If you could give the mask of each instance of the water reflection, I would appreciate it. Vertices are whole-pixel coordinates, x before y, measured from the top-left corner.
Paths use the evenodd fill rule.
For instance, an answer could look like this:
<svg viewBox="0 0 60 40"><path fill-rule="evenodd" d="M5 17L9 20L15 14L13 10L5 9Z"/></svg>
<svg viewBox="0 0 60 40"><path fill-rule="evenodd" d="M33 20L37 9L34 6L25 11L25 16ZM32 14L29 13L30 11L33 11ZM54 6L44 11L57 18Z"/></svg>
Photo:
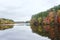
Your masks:
<svg viewBox="0 0 60 40"><path fill-rule="evenodd" d="M5 30L6 29L13 28L13 26L25 26L23 25L28 26L30 26L30 23L21 23L17 24L0 24L0 30Z"/></svg>
<svg viewBox="0 0 60 40"><path fill-rule="evenodd" d="M0 24L0 30L5 30L6 29L13 28L14 25L12 24Z"/></svg>
<svg viewBox="0 0 60 40"><path fill-rule="evenodd" d="M31 26L26 26L26 24L24 22L23 24L19 23L21 24L17 24L11 25L11 24L7 26L8 25L4 25L5 26L9 28L5 28L8 30L2 30L1 28L0 33L0 40L51 40L47 38L49 37L44 37L36 34L32 32L31 28L29 27ZM9 27L9 26L12 28L11 30ZM3 24L2 26L3 27Z"/></svg>
<svg viewBox="0 0 60 40"><path fill-rule="evenodd" d="M59 26L55 25L40 25L36 26L32 25L31 27L32 31L33 32L38 34L42 36L48 37L52 40L56 39L57 40L57 39L60 40L60 33L59 29L60 31Z"/></svg>

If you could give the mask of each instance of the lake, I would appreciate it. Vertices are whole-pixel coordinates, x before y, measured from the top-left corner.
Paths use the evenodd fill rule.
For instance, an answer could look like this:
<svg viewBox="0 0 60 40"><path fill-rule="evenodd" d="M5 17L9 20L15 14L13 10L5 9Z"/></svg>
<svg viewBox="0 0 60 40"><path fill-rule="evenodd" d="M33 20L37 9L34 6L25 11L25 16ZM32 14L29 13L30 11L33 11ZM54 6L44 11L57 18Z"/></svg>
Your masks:
<svg viewBox="0 0 60 40"><path fill-rule="evenodd" d="M47 37L44 37L32 32L31 28L29 27L31 26L27 26L26 23L21 23L23 24L19 23L21 24L15 24L13 28L2 30L0 30L0 40L51 40Z"/></svg>

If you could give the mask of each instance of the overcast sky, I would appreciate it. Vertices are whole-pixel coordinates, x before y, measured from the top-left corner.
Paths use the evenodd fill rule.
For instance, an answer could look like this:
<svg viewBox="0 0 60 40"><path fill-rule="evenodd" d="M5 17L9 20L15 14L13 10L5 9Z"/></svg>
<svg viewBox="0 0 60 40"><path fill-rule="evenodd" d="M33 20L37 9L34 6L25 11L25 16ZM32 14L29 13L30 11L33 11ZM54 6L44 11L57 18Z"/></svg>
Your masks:
<svg viewBox="0 0 60 40"><path fill-rule="evenodd" d="M52 7L60 4L60 0L0 0L0 18L6 18L13 19L15 21L20 21L29 20L33 14L35 14L39 12L44 11Z"/></svg>

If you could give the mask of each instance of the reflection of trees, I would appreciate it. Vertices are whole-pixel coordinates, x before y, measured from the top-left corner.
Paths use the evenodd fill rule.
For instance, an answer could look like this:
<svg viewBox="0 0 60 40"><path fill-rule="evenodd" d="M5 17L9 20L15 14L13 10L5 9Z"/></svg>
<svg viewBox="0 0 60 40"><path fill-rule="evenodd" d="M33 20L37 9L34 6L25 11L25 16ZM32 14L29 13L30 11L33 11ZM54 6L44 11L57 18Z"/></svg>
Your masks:
<svg viewBox="0 0 60 40"><path fill-rule="evenodd" d="M6 29L13 28L13 25L0 25L0 30L5 30Z"/></svg>
<svg viewBox="0 0 60 40"><path fill-rule="evenodd" d="M54 27L56 26L52 25L45 25L33 26L31 25L32 32L39 34L39 35L51 38L53 40L55 37L56 39L56 35L57 36L55 32L55 28ZM60 30L59 28L58 30ZM60 36L60 35L59 34L59 36Z"/></svg>
<svg viewBox="0 0 60 40"><path fill-rule="evenodd" d="M38 33L39 35L46 36L50 36L46 33L48 33L45 29L44 30L42 25L38 25L40 26L31 26L32 32ZM46 27L46 26L45 25L45 27Z"/></svg>

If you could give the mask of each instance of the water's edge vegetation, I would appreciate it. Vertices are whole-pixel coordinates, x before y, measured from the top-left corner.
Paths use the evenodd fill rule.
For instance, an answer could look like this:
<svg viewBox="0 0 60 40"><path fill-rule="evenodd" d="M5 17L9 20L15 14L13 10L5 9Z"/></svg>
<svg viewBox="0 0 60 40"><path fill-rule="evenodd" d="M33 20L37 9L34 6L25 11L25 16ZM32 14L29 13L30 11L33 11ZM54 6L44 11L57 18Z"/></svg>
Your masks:
<svg viewBox="0 0 60 40"><path fill-rule="evenodd" d="M8 25L10 24L14 24L14 21L10 19L2 18L0 18L0 30L3 30L8 29L13 27L13 25Z"/></svg>
<svg viewBox="0 0 60 40"><path fill-rule="evenodd" d="M38 13L34 15L32 15L32 17L30 21L30 25L31 25L32 32L39 34L39 35L51 38L51 40L60 40L60 29L59 25L60 27L60 5L56 6L54 6L54 7L49 9L46 11ZM56 24L57 26L58 24L58 32L59 34L57 35L56 36L55 28L57 28Z"/></svg>
<svg viewBox="0 0 60 40"><path fill-rule="evenodd" d="M14 21L10 19L0 18L0 24L14 24Z"/></svg>

